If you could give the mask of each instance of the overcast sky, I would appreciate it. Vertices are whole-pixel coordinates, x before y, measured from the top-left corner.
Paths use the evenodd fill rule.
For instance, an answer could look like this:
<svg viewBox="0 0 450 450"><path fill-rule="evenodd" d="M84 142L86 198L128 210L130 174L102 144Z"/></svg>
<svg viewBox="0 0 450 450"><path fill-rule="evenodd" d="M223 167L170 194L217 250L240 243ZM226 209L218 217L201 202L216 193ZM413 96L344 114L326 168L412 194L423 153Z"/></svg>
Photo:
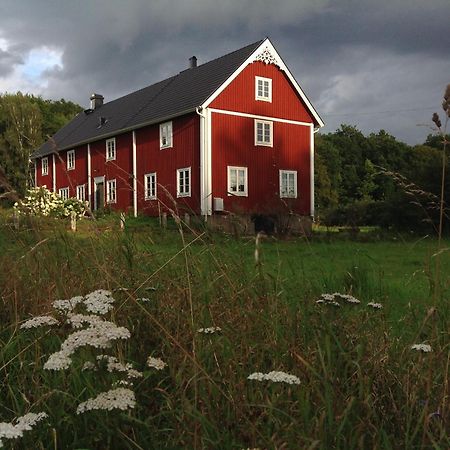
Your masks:
<svg viewBox="0 0 450 450"><path fill-rule="evenodd" d="M365 134L384 129L399 139L412 144L423 142L430 129L417 124L429 124L433 111L439 111L445 87L450 81L450 0L227 0L222 2L207 0L0 0L0 92L27 92L53 99L66 98L87 107L91 92L100 92L108 101L177 73L187 67L189 56L196 55L200 64L268 36L326 123L324 132L335 131L342 122L355 125Z"/></svg>

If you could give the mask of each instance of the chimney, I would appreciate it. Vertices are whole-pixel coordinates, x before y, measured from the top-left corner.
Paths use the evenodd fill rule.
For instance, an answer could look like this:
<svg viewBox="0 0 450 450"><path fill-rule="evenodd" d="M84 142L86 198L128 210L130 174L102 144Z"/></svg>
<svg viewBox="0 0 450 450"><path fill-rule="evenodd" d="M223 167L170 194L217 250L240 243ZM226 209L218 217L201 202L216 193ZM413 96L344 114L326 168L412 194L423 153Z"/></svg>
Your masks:
<svg viewBox="0 0 450 450"><path fill-rule="evenodd" d="M189 58L189 67L190 69L198 67L197 66L197 60L196 56L193 56Z"/></svg>
<svg viewBox="0 0 450 450"><path fill-rule="evenodd" d="M102 106L103 104L104 97L103 96L99 94L93 93L90 98L90 107L93 111L94 110Z"/></svg>

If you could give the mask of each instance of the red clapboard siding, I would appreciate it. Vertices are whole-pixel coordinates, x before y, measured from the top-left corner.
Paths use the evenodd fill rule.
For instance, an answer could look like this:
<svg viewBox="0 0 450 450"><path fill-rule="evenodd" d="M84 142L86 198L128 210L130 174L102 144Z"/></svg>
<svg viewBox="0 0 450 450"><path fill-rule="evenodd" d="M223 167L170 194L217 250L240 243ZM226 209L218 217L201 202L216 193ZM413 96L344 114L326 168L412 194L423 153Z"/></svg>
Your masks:
<svg viewBox="0 0 450 450"><path fill-rule="evenodd" d="M67 153L69 150L62 151L57 155L55 155L56 181L56 193L60 188L69 187L69 197L76 197L76 186L87 183L87 147L86 145L75 148L75 169L71 170L67 170ZM53 156L49 155L49 166L52 161ZM87 193L87 186L86 191Z"/></svg>
<svg viewBox="0 0 450 450"><path fill-rule="evenodd" d="M190 114L172 120L173 147L160 149L159 124L152 125L136 130L137 160L138 202L138 212L150 215L158 215L160 206L161 211L167 211L167 207L174 210L174 200L180 209L180 213L184 211L198 213L200 212L200 205L199 192L200 186L199 149L199 119L197 114ZM186 168L191 166L191 197L177 198L177 169ZM144 189L144 175L153 172L157 174L157 200L145 200ZM160 203L158 207L158 199Z"/></svg>
<svg viewBox="0 0 450 450"><path fill-rule="evenodd" d="M287 77L279 68L274 65L257 61L247 66L224 90L211 104L210 107L219 109L223 109L279 118L283 118L310 123L315 122ZM255 76L259 76L272 79L272 102L260 101L255 101Z"/></svg>
<svg viewBox="0 0 450 450"><path fill-rule="evenodd" d="M239 212L275 213L290 209L297 213L309 215L310 209L310 126L274 122L273 127L274 140L273 147L254 146L254 119L250 118L212 113L212 165L213 197L220 197L224 199L224 209ZM227 191L227 166L248 167L248 197L228 196ZM296 170L298 179L298 199L279 199L279 170Z"/></svg>
<svg viewBox="0 0 450 450"><path fill-rule="evenodd" d="M36 161L37 166L36 167L36 186L40 187L41 186L46 186L48 190L53 190L53 156L48 154L48 175L42 175L42 158L37 158Z"/></svg>
<svg viewBox="0 0 450 450"><path fill-rule="evenodd" d="M132 207L132 133L130 132L116 136L116 160L106 161L106 140L104 139L90 144L91 158L92 194L94 191L94 178L104 176L105 178L105 190L107 180L116 180L116 185L117 203L108 205L113 209L125 211ZM105 194L105 202L106 200L106 192Z"/></svg>

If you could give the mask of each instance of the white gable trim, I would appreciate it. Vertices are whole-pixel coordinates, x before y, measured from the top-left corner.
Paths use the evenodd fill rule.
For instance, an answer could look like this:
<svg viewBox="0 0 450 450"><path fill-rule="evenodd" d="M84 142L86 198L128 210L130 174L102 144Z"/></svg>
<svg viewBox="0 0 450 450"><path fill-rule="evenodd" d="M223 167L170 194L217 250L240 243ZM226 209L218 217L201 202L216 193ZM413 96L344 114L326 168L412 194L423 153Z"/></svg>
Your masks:
<svg viewBox="0 0 450 450"><path fill-rule="evenodd" d="M248 65L256 61L261 61L267 64L274 64L284 71L290 81L305 104L309 111L316 120L320 127L324 127L324 123L293 76L274 47L270 40L267 37L261 44L221 86L201 105L202 109L208 107L234 80Z"/></svg>

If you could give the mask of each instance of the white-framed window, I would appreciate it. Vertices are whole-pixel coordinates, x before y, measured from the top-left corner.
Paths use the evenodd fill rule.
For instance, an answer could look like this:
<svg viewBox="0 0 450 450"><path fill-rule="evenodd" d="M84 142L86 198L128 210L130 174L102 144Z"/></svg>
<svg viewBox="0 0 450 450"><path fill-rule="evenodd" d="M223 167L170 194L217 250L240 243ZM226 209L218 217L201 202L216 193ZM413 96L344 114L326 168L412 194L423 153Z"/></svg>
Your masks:
<svg viewBox="0 0 450 450"><path fill-rule="evenodd" d="M260 146L268 146L273 147L273 121L267 121L255 119L255 145Z"/></svg>
<svg viewBox="0 0 450 450"><path fill-rule="evenodd" d="M69 150L67 153L67 170L74 170L75 168L75 150Z"/></svg>
<svg viewBox="0 0 450 450"><path fill-rule="evenodd" d="M172 121L161 124L160 125L160 148L168 148L173 146L172 143Z"/></svg>
<svg viewBox="0 0 450 450"><path fill-rule="evenodd" d="M280 198L297 198L297 171L287 170L279 170L280 182Z"/></svg>
<svg viewBox="0 0 450 450"><path fill-rule="evenodd" d="M157 197L157 179L156 172L147 174L144 175L145 197L145 200L149 200L156 199Z"/></svg>
<svg viewBox="0 0 450 450"><path fill-rule="evenodd" d="M112 203L116 203L117 201L116 179L112 179L114 180L107 180L106 185L106 187L107 203L111 204Z"/></svg>
<svg viewBox="0 0 450 450"><path fill-rule="evenodd" d="M187 168L177 169L177 197L189 197L191 194L191 167Z"/></svg>
<svg viewBox="0 0 450 450"><path fill-rule="evenodd" d="M48 157L43 157L41 160L41 172L43 176L48 175Z"/></svg>
<svg viewBox="0 0 450 450"><path fill-rule="evenodd" d="M243 196L248 196L248 186L247 167L240 167L228 166L228 195Z"/></svg>
<svg viewBox="0 0 450 450"><path fill-rule="evenodd" d="M270 102L272 101L272 79L255 76L255 99L258 100Z"/></svg>
<svg viewBox="0 0 450 450"><path fill-rule="evenodd" d="M85 184L81 185L78 185L76 188L76 195L77 199L81 201L85 201L86 198L85 193Z"/></svg>
<svg viewBox="0 0 450 450"><path fill-rule="evenodd" d="M106 159L107 161L116 160L116 138L106 139Z"/></svg>
<svg viewBox="0 0 450 450"><path fill-rule="evenodd" d="M65 188L60 188L58 192L60 197L63 199L61 200L67 200L69 197L69 187L63 187Z"/></svg>

